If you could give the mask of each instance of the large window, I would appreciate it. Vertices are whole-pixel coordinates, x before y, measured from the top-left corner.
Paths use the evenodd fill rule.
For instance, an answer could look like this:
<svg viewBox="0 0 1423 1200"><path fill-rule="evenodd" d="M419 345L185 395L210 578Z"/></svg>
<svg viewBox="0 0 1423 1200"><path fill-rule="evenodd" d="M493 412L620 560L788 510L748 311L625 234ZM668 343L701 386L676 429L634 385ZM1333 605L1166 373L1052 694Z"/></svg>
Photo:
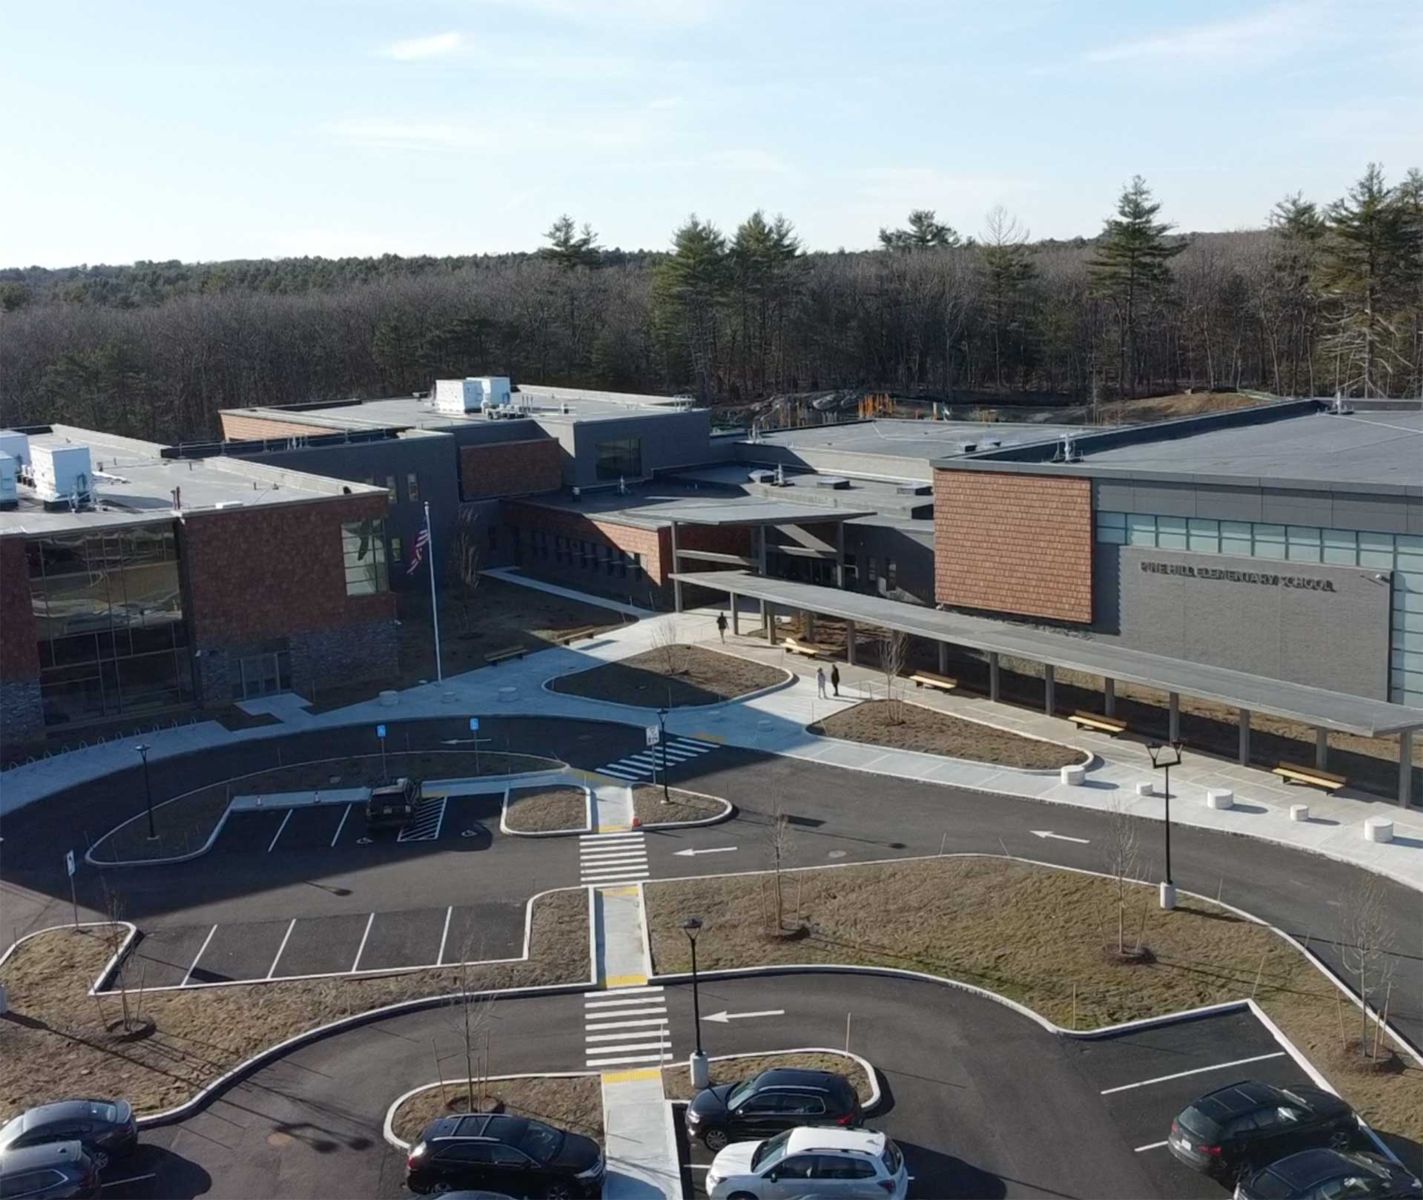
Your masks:
<svg viewBox="0 0 1423 1200"><path fill-rule="evenodd" d="M642 477L641 438L629 438L599 442L596 446L596 479L604 481L616 481L620 479L636 479Z"/></svg>
<svg viewBox="0 0 1423 1200"><path fill-rule="evenodd" d="M377 517L362 521L342 524L342 534L346 589L347 595L369 595L389 590L385 550L383 521Z"/></svg>

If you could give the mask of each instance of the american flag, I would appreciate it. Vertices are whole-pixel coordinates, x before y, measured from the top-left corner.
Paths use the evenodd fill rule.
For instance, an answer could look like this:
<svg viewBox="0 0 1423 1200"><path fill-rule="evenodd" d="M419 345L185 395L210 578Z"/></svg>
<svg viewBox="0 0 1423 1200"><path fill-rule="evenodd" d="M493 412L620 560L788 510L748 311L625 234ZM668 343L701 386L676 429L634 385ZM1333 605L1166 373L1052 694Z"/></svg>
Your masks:
<svg viewBox="0 0 1423 1200"><path fill-rule="evenodd" d="M409 566L407 570L407 575L412 574L421 566L426 548L430 539L428 526L421 529L414 542Z"/></svg>

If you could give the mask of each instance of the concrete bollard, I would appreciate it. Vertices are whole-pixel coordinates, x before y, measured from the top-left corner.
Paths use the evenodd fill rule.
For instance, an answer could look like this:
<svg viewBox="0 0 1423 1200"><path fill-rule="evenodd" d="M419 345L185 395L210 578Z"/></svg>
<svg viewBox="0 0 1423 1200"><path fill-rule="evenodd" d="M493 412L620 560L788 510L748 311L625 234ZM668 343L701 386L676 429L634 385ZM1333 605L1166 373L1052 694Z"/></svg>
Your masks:
<svg viewBox="0 0 1423 1200"><path fill-rule="evenodd" d="M1384 817L1369 817L1364 822L1364 836L1366 840L1377 843L1387 843L1392 841L1394 832L1394 824L1392 820Z"/></svg>
<svg viewBox="0 0 1423 1200"><path fill-rule="evenodd" d="M1290 820L1294 822L1308 822L1310 818L1309 811L1309 806L1306 804L1294 804L1290 806Z"/></svg>
<svg viewBox="0 0 1423 1200"><path fill-rule="evenodd" d="M1233 808L1234 798L1233 790L1216 788L1207 789L1206 798L1206 803L1209 808L1217 810L1227 810Z"/></svg>
<svg viewBox="0 0 1423 1200"><path fill-rule="evenodd" d="M1135 783L1135 792L1138 797L1151 797L1154 793L1154 785L1150 782L1144 781Z"/></svg>
<svg viewBox="0 0 1423 1200"><path fill-rule="evenodd" d="M399 701L398 694L395 690L383 690L379 693L378 702L381 707L396 707Z"/></svg>
<svg viewBox="0 0 1423 1200"><path fill-rule="evenodd" d="M1171 911L1176 907L1177 897L1176 886L1164 882L1159 885L1159 905L1162 910Z"/></svg>
<svg viewBox="0 0 1423 1200"><path fill-rule="evenodd" d="M457 698L457 695L455 691L451 689L447 689L442 694L442 701L447 704L456 702Z"/></svg>
<svg viewBox="0 0 1423 1200"><path fill-rule="evenodd" d="M1085 767L1079 764L1063 766L1060 770L1060 780L1063 785L1072 786L1082 786L1085 780Z"/></svg>
<svg viewBox="0 0 1423 1200"><path fill-rule="evenodd" d="M517 698L517 687L510 685L505 685L498 688L498 702L503 703L511 703Z"/></svg>
<svg viewBox="0 0 1423 1200"><path fill-rule="evenodd" d="M689 1060L689 1069L692 1087L699 1090L706 1088L709 1084L709 1061L706 1053L693 1053Z"/></svg>

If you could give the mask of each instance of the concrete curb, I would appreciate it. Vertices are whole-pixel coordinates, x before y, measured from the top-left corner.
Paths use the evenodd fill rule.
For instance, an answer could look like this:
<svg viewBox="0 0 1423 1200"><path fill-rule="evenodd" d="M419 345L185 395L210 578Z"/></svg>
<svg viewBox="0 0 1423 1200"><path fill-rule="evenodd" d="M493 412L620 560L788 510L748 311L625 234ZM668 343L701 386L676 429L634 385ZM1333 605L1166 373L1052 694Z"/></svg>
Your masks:
<svg viewBox="0 0 1423 1200"><path fill-rule="evenodd" d="M786 668L757 662L768 669L782 672L785 678L774 684L729 698L706 704L672 706L671 713L693 713L708 712L746 703L794 686L800 677ZM558 680L571 677L609 665L621 663L626 659L611 659L576 671L568 671L550 675L540 682L540 688L554 695L587 701L630 712L646 713L659 711L655 706L634 705L561 691L551 685ZM690 646L744 662L757 661L711 646L698 643L685 643ZM631 657L647 651L636 651Z"/></svg>
<svg viewBox="0 0 1423 1200"><path fill-rule="evenodd" d="M550 785L554 787L560 786L572 789L579 789L584 793L585 823L582 827L551 830L523 830L511 828L507 823L507 818L511 793L515 789L511 786L504 788L500 814L500 831L509 836L519 837L542 838L574 836L591 833L593 829L593 800L592 789L586 784L565 783L559 784L555 783Z"/></svg>

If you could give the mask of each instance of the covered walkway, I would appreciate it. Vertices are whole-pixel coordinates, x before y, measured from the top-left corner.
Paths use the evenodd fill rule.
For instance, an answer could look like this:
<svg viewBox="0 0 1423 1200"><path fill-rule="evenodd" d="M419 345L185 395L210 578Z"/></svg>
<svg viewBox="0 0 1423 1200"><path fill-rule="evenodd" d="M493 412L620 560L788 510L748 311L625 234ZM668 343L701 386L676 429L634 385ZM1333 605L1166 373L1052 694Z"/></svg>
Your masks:
<svg viewBox="0 0 1423 1200"><path fill-rule="evenodd" d="M769 636L774 639L774 615L777 611L819 614L847 621L853 654L855 625L889 629L938 643L941 667L949 644L985 653L989 667L990 699L999 700L999 659L1004 656L1037 662L1044 666L1045 709L1055 710L1054 671L1057 667L1103 678L1106 716L1114 713L1114 683L1119 680L1168 692L1169 739L1179 739L1179 697L1183 694L1228 705L1239 711L1239 761L1247 766L1250 760L1250 715L1258 712L1316 728L1316 768L1326 769L1329 730L1369 737L1398 736L1400 745L1397 797L1403 807L1411 801L1413 731L1423 726L1423 710L1147 653L1078 635L1028 627L831 588L762 577L738 570L678 573L677 582L758 601ZM739 621L736 603L731 604L733 619Z"/></svg>

